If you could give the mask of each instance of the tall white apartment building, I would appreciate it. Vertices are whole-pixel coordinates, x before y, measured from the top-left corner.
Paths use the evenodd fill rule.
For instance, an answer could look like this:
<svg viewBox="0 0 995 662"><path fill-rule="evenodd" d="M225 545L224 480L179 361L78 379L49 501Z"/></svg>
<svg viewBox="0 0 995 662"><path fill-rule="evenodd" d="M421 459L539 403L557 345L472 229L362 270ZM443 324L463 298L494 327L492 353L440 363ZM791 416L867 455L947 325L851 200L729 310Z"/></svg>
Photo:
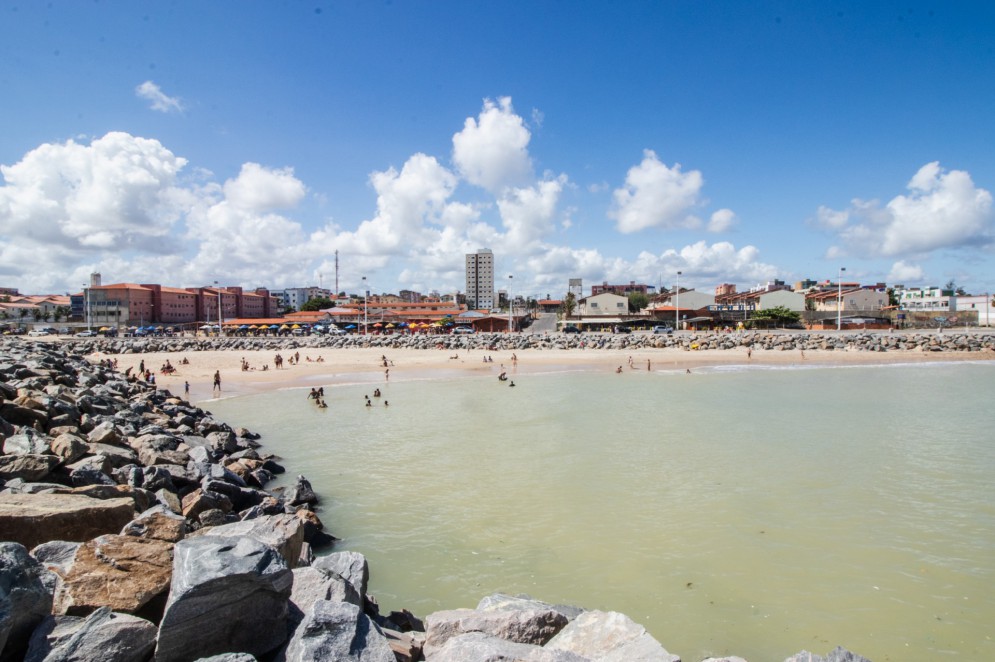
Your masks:
<svg viewBox="0 0 995 662"><path fill-rule="evenodd" d="M475 253L466 254L466 296L469 306L478 309L494 309L494 262L492 250L484 248L479 250Z"/></svg>
<svg viewBox="0 0 995 662"><path fill-rule="evenodd" d="M330 298L334 295L330 290L318 287L310 286L312 287L288 288L282 291L273 292L273 295L277 297L282 307L299 311L302 305L312 298Z"/></svg>

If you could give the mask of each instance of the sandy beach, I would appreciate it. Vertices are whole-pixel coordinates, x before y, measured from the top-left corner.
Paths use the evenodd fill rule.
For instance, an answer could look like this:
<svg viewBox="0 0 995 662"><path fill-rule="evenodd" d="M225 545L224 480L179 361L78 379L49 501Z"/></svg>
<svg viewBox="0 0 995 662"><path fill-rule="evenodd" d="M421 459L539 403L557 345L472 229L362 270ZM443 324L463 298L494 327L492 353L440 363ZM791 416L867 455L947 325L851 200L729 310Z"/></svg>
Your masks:
<svg viewBox="0 0 995 662"><path fill-rule="evenodd" d="M502 368L512 375L571 370L603 371L613 375L621 365L623 374L636 370L694 370L705 366L730 365L786 366L793 365L862 365L995 360L991 352L933 352L804 351L754 350L749 357L746 350L720 350L644 349L629 351L586 349L495 351L473 350L469 351L365 348L332 349L320 348L298 349L299 363L290 366L287 361L291 355L284 351L282 370L274 367L274 350L232 351L165 352L136 354L91 354L90 360L117 359L119 370L136 372L141 364L154 372L157 384L182 397L185 383L189 382L191 402L200 402L219 397L229 397L289 387L308 387L358 381L374 383L438 376L500 373ZM215 371L220 372L222 387L220 392L211 388ZM178 370L167 376L159 370L167 360ZM250 370L240 369L243 358L249 364ZM388 368L384 369L382 356L387 358ZM492 358L493 362L484 362L484 356ZM185 357L190 364L181 364Z"/></svg>

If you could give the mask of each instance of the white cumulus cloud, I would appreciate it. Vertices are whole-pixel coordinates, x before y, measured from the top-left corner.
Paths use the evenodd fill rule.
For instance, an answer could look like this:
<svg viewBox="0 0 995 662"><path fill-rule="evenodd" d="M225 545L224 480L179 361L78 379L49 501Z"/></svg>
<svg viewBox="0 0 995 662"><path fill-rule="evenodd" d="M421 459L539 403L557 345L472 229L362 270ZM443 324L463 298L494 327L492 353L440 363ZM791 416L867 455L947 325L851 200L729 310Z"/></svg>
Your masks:
<svg viewBox="0 0 995 662"><path fill-rule="evenodd" d="M912 264L902 260L893 263L887 278L887 282L891 283L904 284L921 283L924 279L924 270L918 265Z"/></svg>
<svg viewBox="0 0 995 662"><path fill-rule="evenodd" d="M166 95L157 84L150 80L144 82L135 88L135 92L138 97L151 102L151 109L165 113L178 112L184 111L184 106L179 98Z"/></svg>
<svg viewBox="0 0 995 662"><path fill-rule="evenodd" d="M476 120L472 117L465 120L464 128L453 136L453 162L464 179L493 193L499 193L506 187L523 185L530 179L532 172L532 162L527 150L531 135L522 118L513 111L511 97L501 97L496 103L489 99L485 100L483 108Z"/></svg>
<svg viewBox="0 0 995 662"><path fill-rule="evenodd" d="M661 162L653 150L645 150L642 162L628 170L624 187L614 190L614 205L608 215L616 221L618 230L623 233L631 233L653 227L668 229L679 228L697 228L701 221L690 212L701 203L700 195L704 182L700 171L682 172L680 164L676 164L671 168Z"/></svg>
<svg viewBox="0 0 995 662"><path fill-rule="evenodd" d="M708 231L714 233L726 232L736 225L737 221L737 217L733 211L729 209L723 208L713 213L708 224Z"/></svg>
<svg viewBox="0 0 995 662"><path fill-rule="evenodd" d="M972 247L991 243L995 237L995 218L993 214L991 193L974 185L969 173L959 170L944 171L936 161L923 166L908 182L908 194L896 196L883 207L876 201L854 200L846 211L835 211L821 206L816 217L822 226L837 233L848 253L867 257L880 256L890 257L927 254L940 249Z"/></svg>

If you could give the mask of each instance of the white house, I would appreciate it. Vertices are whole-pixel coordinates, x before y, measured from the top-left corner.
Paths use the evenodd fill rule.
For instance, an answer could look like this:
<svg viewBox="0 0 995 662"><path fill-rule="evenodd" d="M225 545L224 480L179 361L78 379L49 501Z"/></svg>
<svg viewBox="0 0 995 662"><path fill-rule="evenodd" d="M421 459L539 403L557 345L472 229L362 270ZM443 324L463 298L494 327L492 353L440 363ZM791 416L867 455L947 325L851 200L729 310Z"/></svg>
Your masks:
<svg viewBox="0 0 995 662"><path fill-rule="evenodd" d="M980 296L956 296L954 304L956 312L976 312L978 316L977 323L980 326L992 326L995 322L995 306L992 305L993 295L988 294Z"/></svg>
<svg viewBox="0 0 995 662"><path fill-rule="evenodd" d="M579 300L575 314L579 315L583 317L590 316L604 316L609 315L613 316L628 315L628 298L611 293L606 292L599 294L586 297Z"/></svg>

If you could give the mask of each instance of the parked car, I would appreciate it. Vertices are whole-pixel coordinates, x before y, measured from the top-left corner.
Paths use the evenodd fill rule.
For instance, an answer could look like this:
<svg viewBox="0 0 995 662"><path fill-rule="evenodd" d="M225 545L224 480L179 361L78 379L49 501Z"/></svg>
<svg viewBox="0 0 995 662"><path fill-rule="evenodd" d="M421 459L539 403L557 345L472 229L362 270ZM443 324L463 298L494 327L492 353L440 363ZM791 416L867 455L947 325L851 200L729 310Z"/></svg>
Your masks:
<svg viewBox="0 0 995 662"><path fill-rule="evenodd" d="M42 337L50 335L49 332L43 329L35 329L30 331L27 335L31 337Z"/></svg>
<svg viewBox="0 0 995 662"><path fill-rule="evenodd" d="M562 329L563 333L570 333L577 334L582 332L577 326L571 325L567 325Z"/></svg>
<svg viewBox="0 0 995 662"><path fill-rule="evenodd" d="M76 337L83 337L87 338L94 337L98 336L98 332L93 330L84 330L76 334Z"/></svg>
<svg viewBox="0 0 995 662"><path fill-rule="evenodd" d="M662 325L658 325L653 327L653 334L665 334L669 335L673 333L673 328L669 326Z"/></svg>
<svg viewBox="0 0 995 662"><path fill-rule="evenodd" d="M617 326L614 328L614 332L617 333L627 334L632 333L632 329L627 326Z"/></svg>
<svg viewBox="0 0 995 662"><path fill-rule="evenodd" d="M475 329L472 327L458 326L454 328L452 333L457 334L471 334L475 333Z"/></svg>

